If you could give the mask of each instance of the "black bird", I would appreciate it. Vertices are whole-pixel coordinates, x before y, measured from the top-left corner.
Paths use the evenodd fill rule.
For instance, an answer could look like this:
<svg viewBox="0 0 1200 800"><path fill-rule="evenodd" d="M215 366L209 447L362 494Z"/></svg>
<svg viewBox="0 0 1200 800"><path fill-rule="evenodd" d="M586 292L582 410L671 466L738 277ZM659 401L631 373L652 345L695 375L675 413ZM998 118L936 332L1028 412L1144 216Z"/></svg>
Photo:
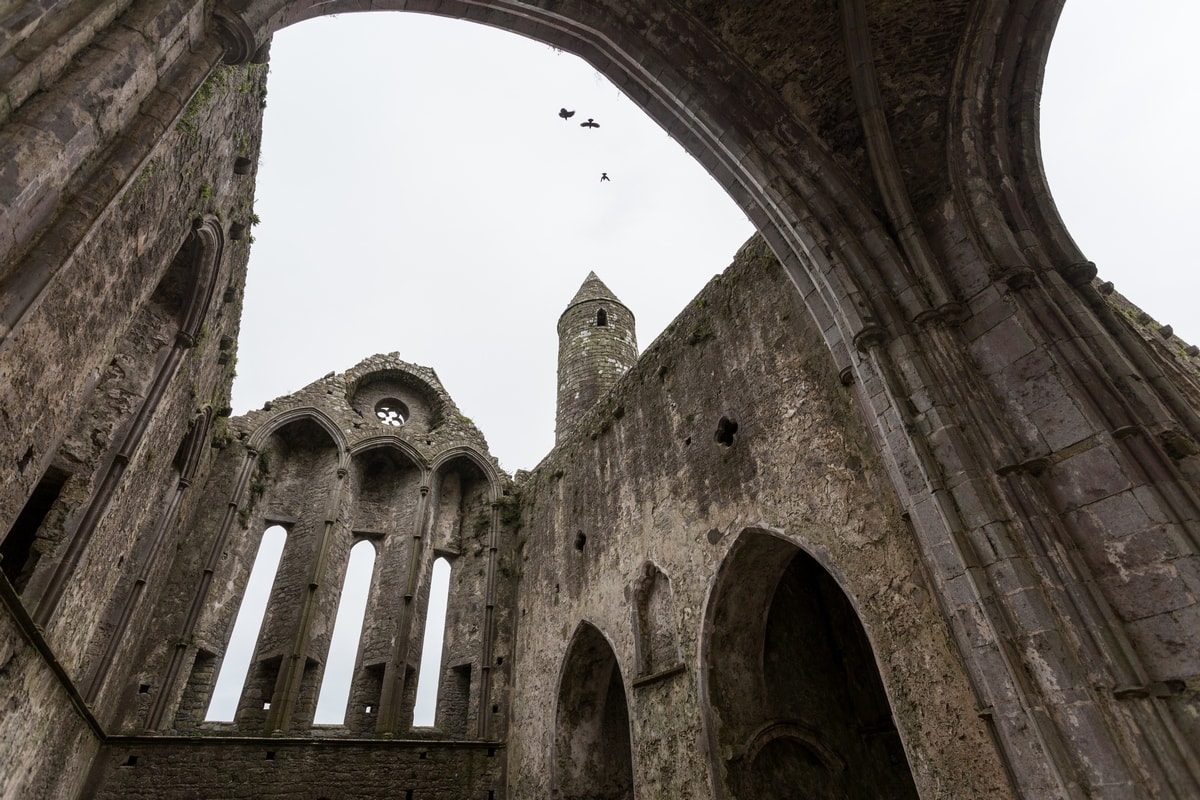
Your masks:
<svg viewBox="0 0 1200 800"><path fill-rule="evenodd" d="M588 118L586 122L580 123L580 127L591 128L597 128L601 126L592 119L593 118Z"/></svg>
<svg viewBox="0 0 1200 800"><path fill-rule="evenodd" d="M606 172L602 172L600 179L601 182L607 181L611 182L611 180L607 174Z"/></svg>
<svg viewBox="0 0 1200 800"><path fill-rule="evenodd" d="M561 108L557 115L562 119L566 120L574 116L575 111L569 111L565 108Z"/></svg>

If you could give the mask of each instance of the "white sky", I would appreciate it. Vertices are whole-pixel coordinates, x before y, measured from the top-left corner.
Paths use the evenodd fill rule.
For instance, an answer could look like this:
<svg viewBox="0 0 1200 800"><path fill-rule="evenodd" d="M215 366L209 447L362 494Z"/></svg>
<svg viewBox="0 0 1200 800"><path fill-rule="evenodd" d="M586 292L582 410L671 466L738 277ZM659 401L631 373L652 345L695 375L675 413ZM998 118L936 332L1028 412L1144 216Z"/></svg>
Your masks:
<svg viewBox="0 0 1200 800"><path fill-rule="evenodd" d="M375 353L397 351L402 359L434 368L463 413L476 421L506 470L533 467L553 446L558 317L592 268L634 313L643 350L713 275L721 272L754 229L715 181L639 109L583 61L533 41L479 25L408 13L375 13L314 20L283 30L274 40L256 208L263 222L255 228L234 394L235 413L240 414ZM569 122L556 116L563 105L578 112ZM600 129L580 128L586 117L595 117Z"/></svg>
<svg viewBox="0 0 1200 800"><path fill-rule="evenodd" d="M275 37L256 208L260 217L247 286L233 407L238 415L379 352L397 351L403 359L434 368L463 413L474 418L507 471L534 466L553 446L557 317L592 268L634 312L643 350L753 232L744 215L697 163L593 69L575 57L505 32L418 14L374 13L313 20L282 31ZM1200 273L1188 234L1200 216L1200 166L1189 136L1200 124L1200 69L1191 38L1200 24L1200 4L1175 0L1069 0L1059 24L1045 80L1041 120L1044 163L1059 210L1082 250L1120 291L1188 341L1200 344ZM556 117L563 105L578 112L569 123ZM594 116L602 128L584 131L577 123Z"/></svg>

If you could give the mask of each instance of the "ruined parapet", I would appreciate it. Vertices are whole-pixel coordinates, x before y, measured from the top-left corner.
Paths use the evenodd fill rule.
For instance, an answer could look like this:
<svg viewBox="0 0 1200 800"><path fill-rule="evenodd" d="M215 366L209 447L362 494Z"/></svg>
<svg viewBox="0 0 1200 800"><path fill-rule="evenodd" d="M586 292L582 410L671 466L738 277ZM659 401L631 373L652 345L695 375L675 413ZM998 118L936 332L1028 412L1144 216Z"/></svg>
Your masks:
<svg viewBox="0 0 1200 800"><path fill-rule="evenodd" d="M501 536L510 484L474 423L461 414L433 371L389 355L375 355L343 373L331 373L296 392L229 422L215 479L203 487L206 503L190 525L205 550L222 553L203 614L180 620L165 620L156 639L193 642L176 674L183 676L182 701L143 726L205 736L252 735L468 740L490 739L503 733L507 671L501 667L510 650L507 565L510 537ZM237 709L211 709L238 607L262 538L271 528L281 527L284 544L246 677L231 679ZM335 642L335 615L351 576L350 554L361 545L372 555L366 605L352 675L327 670ZM422 653L434 562L446 560L453 586L446 599L444 641L440 652ZM414 721L417 678L422 661L433 658L437 710L432 723ZM349 688L347 701L332 700L323 714L317 701L329 678ZM182 590L196 581L193 557L182 558L174 579Z"/></svg>
<svg viewBox="0 0 1200 800"><path fill-rule="evenodd" d="M595 404L637 360L636 328L633 314L594 273L590 273L559 319L558 389L556 423L556 443L561 441L581 415Z"/></svg>

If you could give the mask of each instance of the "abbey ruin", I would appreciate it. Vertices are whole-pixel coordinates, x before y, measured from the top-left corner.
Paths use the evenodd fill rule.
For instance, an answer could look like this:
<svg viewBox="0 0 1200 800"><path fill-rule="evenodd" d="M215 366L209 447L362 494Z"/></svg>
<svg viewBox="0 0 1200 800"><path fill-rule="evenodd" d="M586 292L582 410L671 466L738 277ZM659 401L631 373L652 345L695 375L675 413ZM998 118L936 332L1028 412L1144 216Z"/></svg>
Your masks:
<svg viewBox="0 0 1200 800"><path fill-rule="evenodd" d="M0 798L406 798L410 800L689 798L1192 798L1200 796L1200 359L1104 283L1061 225L1041 169L1037 127L1041 75L1061 3L1055 0L846 0L728 3L688 0L48 0L0 5ZM314 16L371 9L428 12L496 26L581 55L685 146L742 207L760 232L639 357L633 315L595 274L562 302L556 446L534 470L507 476L431 370L398 353L372 356L239 418L229 417L270 41L274 32ZM313 718L351 550L373 558L363 629L340 725ZM268 530L284 544L244 683L228 720L207 714L253 563ZM435 563L450 570L442 653L421 652ZM413 719L421 664L438 677L433 724Z"/></svg>

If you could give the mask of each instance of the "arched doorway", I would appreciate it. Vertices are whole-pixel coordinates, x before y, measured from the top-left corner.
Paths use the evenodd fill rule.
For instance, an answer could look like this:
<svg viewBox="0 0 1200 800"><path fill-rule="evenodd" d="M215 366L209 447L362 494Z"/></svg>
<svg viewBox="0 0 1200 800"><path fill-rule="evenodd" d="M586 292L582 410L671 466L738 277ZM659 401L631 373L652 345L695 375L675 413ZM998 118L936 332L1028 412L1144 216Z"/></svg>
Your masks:
<svg viewBox="0 0 1200 800"><path fill-rule="evenodd" d="M627 800L633 797L632 756L628 704L620 668L610 645L597 628L585 622L579 625L568 647L561 674L555 724L553 770L555 800Z"/></svg>
<svg viewBox="0 0 1200 800"><path fill-rule="evenodd" d="M917 793L867 637L855 611L836 581L814 558L783 538L761 531L745 531L734 545L721 569L708 609L704 666L707 676L710 750L720 762L713 765L715 783L722 784L728 796L745 800L864 798L917 798Z"/></svg>

